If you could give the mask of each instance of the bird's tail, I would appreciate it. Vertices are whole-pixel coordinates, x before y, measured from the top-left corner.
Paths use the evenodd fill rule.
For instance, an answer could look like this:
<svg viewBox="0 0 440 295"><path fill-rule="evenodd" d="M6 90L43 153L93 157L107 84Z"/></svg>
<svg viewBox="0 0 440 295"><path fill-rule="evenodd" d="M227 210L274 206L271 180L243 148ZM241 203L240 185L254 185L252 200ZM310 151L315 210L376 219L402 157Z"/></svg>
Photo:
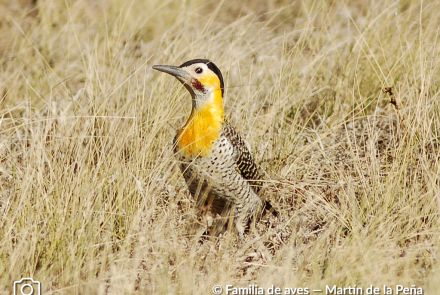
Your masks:
<svg viewBox="0 0 440 295"><path fill-rule="evenodd" d="M279 214L278 211L276 211L274 207L271 205L269 201L265 200L264 205L264 211L263 215L266 215L268 211L269 212L272 213L276 218Z"/></svg>

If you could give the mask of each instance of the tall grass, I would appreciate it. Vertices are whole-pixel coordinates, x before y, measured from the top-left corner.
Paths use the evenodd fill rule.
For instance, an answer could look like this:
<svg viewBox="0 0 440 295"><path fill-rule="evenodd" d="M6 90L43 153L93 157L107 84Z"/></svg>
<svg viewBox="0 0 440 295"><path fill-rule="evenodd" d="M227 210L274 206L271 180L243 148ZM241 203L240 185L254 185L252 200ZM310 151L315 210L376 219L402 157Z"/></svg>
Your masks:
<svg viewBox="0 0 440 295"><path fill-rule="evenodd" d="M202 1L92 1L25 0L0 3L0 294L11 294L13 282L27 276L41 282L44 294L210 294L213 285L299 287L325 289L325 285L376 287L401 285L422 287L426 294L437 294L440 287L440 246L439 133L440 129L439 86L440 44L438 40L440 12L439 1L278 1L267 0L206 2ZM223 71L226 87L226 114L249 144L266 181L265 197L280 211L281 217L264 219L241 241L231 231L221 238L194 239L190 234L197 221L193 201L176 166L172 150L172 138L190 113L190 95L175 79L151 70L151 64L179 64L194 58L210 58ZM404 121L404 128L389 97L380 90L392 86Z"/></svg>

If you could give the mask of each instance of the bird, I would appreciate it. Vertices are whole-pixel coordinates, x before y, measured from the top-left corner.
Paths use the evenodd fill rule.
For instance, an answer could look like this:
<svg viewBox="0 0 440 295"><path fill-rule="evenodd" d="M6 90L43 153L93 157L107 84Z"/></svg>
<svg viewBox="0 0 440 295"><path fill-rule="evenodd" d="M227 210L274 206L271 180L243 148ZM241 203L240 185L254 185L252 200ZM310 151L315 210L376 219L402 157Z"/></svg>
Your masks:
<svg viewBox="0 0 440 295"><path fill-rule="evenodd" d="M179 66L163 65L153 65L153 69L172 75L180 81L191 95L192 108L191 113L185 124L177 133L173 140L174 152L177 157L180 169L191 194L195 201L197 207L205 218L206 226L202 229L202 233L212 225L212 221L219 215L223 221L223 227L230 219L235 223L235 227L241 238L252 222L263 215L264 208L277 217L278 213L268 201L263 201L259 196L262 186L262 179L257 166L245 142L232 125L227 121L223 104L224 90L224 82L222 74L218 67L211 61L207 59L194 59L185 62Z"/></svg>

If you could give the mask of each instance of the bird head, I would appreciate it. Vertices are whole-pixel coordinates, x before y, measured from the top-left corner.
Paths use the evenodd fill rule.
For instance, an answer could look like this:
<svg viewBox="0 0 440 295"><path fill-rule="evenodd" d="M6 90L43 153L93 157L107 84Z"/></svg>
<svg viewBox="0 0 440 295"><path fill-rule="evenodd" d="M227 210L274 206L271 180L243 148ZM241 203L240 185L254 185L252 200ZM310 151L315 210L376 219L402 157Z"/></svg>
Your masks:
<svg viewBox="0 0 440 295"><path fill-rule="evenodd" d="M172 75L180 81L191 94L193 103L193 108L199 109L209 103L222 103L223 92L224 84L222 74L216 65L208 59L195 59L186 62L179 66L161 65L154 65L153 69Z"/></svg>

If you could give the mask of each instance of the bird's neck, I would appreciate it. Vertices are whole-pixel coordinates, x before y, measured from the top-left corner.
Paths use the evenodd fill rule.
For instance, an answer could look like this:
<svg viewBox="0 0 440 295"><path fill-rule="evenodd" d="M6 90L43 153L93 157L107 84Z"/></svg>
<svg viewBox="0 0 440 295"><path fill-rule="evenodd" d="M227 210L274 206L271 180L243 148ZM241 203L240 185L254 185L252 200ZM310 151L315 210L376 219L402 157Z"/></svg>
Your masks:
<svg viewBox="0 0 440 295"><path fill-rule="evenodd" d="M201 156L205 156L209 155L213 144L219 136L224 120L224 109L221 89L218 86L210 95L210 96L202 106L193 105L191 114L183 128L179 131L177 139L177 146L179 151L187 157Z"/></svg>

